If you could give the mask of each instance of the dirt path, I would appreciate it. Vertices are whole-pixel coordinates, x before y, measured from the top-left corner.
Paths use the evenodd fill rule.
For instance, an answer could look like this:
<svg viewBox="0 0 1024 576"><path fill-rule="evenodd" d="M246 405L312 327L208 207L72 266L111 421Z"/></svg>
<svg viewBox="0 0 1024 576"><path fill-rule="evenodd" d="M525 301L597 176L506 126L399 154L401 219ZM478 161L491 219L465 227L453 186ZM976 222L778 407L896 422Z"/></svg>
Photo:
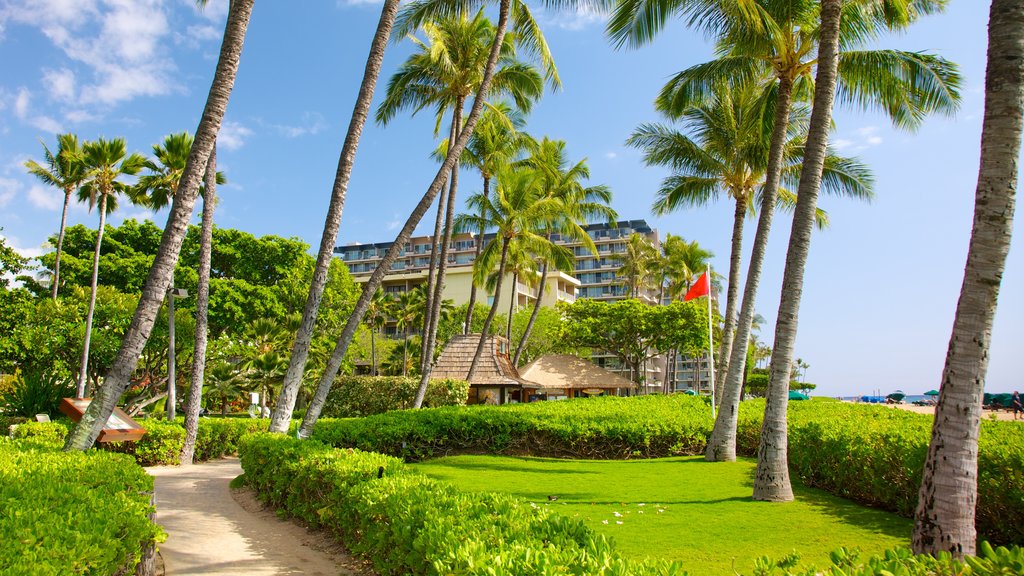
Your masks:
<svg viewBox="0 0 1024 576"><path fill-rule="evenodd" d="M295 523L278 519L273 512L264 509L248 491L230 491L229 482L242 473L238 458L229 458L188 467L153 467L146 470L155 477L158 522L168 534L168 540L159 547L167 576L199 574L242 575L307 575L368 574L362 564L350 558L324 534L309 531Z"/></svg>

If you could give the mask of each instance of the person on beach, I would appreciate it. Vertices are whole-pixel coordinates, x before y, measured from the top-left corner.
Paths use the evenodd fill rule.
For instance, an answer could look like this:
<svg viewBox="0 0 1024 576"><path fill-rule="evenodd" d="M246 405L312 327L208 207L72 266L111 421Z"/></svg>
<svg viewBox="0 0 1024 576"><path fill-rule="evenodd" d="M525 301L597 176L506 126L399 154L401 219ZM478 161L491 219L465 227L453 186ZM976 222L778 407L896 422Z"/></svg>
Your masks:
<svg viewBox="0 0 1024 576"><path fill-rule="evenodd" d="M1014 416L1014 420L1019 419L1020 415L1024 413L1024 405L1022 402L1020 395L1018 391L1014 391L1011 398L1011 405L1013 412Z"/></svg>

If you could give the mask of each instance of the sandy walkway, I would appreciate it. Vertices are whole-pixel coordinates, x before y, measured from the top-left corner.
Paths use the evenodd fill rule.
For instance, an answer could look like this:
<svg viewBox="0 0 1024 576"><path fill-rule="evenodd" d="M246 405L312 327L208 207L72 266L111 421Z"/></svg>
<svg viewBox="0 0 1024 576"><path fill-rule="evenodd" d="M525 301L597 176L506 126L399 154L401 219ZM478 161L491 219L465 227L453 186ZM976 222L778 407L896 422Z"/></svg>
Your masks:
<svg viewBox="0 0 1024 576"><path fill-rule="evenodd" d="M156 478L157 521L168 534L168 540L159 547L167 576L198 574L240 575L311 575L364 574L360 564L350 559L323 534L308 531L295 523L278 519L271 511L264 510L247 491L233 493L229 488L230 481L242 472L237 458L229 458L188 467L153 467L146 470Z"/></svg>

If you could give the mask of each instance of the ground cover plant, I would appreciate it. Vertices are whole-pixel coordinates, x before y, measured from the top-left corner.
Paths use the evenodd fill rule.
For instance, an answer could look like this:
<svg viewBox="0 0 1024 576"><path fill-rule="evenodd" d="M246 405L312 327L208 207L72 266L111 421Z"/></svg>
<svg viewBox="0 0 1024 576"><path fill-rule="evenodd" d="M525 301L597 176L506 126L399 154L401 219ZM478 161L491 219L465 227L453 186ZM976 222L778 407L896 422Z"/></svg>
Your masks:
<svg viewBox="0 0 1024 576"><path fill-rule="evenodd" d="M127 456L96 451L67 453L59 452L60 444L38 437L17 442L0 437L0 500L3 511L0 515L0 574L133 574L144 547L163 539L163 531L149 519L153 479Z"/></svg>
<svg viewBox="0 0 1024 576"><path fill-rule="evenodd" d="M510 494L538 506L584 522L587 527L614 540L616 549L627 558L641 559L649 557L679 561L692 574L722 575L753 572L756 559L764 555L781 558L795 551L801 559L798 569L824 568L830 564L829 554L841 546L858 547L867 556L908 544L912 521L883 511L873 510L815 489L797 487L797 501L783 505L755 502L749 498L755 463L747 458L733 463L706 463L702 457L617 461L522 458L466 455L437 459L414 465L430 477L449 482L465 491L492 491Z"/></svg>

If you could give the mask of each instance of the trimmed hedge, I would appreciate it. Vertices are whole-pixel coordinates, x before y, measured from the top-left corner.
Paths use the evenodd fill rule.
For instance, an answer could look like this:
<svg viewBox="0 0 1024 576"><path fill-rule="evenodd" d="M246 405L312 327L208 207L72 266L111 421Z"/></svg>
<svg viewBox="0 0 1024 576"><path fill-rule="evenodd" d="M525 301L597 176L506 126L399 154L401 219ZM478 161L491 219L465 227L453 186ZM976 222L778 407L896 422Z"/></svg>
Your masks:
<svg viewBox="0 0 1024 576"><path fill-rule="evenodd" d="M102 450L131 455L138 464L144 466L180 464L180 453L185 437L183 419L179 418L175 422L147 419L139 422L147 432L138 442L122 442L102 443L95 445ZM199 462L235 454L241 437L253 433L266 431L269 426L269 419L239 419L200 418L194 460ZM27 422L15 428L14 438L37 438L50 442L62 443L68 431L68 425L61 421L48 423Z"/></svg>
<svg viewBox="0 0 1024 576"><path fill-rule="evenodd" d="M412 408L419 385L419 378L394 376L338 376L331 390L321 413L322 417L337 418L362 417L396 410ZM431 380L425 394L423 406L429 408L436 407L464 405L468 397L469 385L467 381L447 379L443 380Z"/></svg>
<svg viewBox="0 0 1024 576"><path fill-rule="evenodd" d="M546 575L551 574L604 575L656 575L683 574L679 564L660 561L634 562L620 558L606 537L594 533L578 522L502 494L464 494L446 483L425 477L393 457L356 450L335 450L313 440L301 441L277 435L261 434L244 438L240 448L245 483L255 489L262 500L314 525L329 530L353 552L369 557L380 574Z"/></svg>
<svg viewBox="0 0 1024 576"><path fill-rule="evenodd" d="M760 576L876 576L880 575L919 576L955 575L990 576L1015 575L1024 574L1024 549L1015 546L1010 548L1002 547L994 548L986 542L980 542L976 556L957 561L946 551L935 556L927 555L916 556L908 549L903 548L891 550L879 555L863 559L858 552L842 548L831 553L832 566L822 571L809 570L798 573L789 570L799 560L794 554L777 561L764 557L755 562L756 567L754 573Z"/></svg>
<svg viewBox="0 0 1024 576"><path fill-rule="evenodd" d="M153 479L129 458L122 455L94 451L67 453L58 452L56 444L37 436L28 441L12 441L0 437L0 500L3 504L0 516L0 574L122 574L133 573L144 548L166 538L161 528L149 520Z"/></svg>
<svg viewBox="0 0 1024 576"><path fill-rule="evenodd" d="M606 459L644 458L696 454L702 451L711 428L710 406L706 400L683 395L670 396L647 396L630 398L602 397L570 401L494 406L451 407L426 410L393 412L358 419L340 420L320 419L312 437L332 446L378 452L413 460L443 456L455 452L467 452Z"/></svg>

